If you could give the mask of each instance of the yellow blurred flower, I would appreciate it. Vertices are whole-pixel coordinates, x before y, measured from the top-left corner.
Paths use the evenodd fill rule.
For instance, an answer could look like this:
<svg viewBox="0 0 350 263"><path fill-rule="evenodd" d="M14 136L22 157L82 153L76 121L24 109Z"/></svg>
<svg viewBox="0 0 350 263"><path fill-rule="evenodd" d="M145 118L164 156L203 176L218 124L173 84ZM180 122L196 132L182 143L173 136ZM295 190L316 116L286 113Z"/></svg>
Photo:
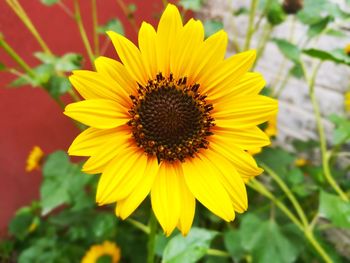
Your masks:
<svg viewBox="0 0 350 263"><path fill-rule="evenodd" d="M344 104L345 106L345 110L349 112L350 112L350 91L347 91L345 94Z"/></svg>
<svg viewBox="0 0 350 263"><path fill-rule="evenodd" d="M309 162L310 161L304 158L300 157L301 158L297 158L295 161L295 164L297 167L301 167L307 165Z"/></svg>
<svg viewBox="0 0 350 263"><path fill-rule="evenodd" d="M119 262L121 257L120 248L114 243L107 241L105 241L101 244L91 246L89 250L86 253L81 261L81 263L97 263L99 259L103 257L107 257L110 259L109 263L115 263Z"/></svg>
<svg viewBox="0 0 350 263"><path fill-rule="evenodd" d="M344 52L348 55L350 55L350 44L347 44L344 49Z"/></svg>
<svg viewBox="0 0 350 263"><path fill-rule="evenodd" d="M44 152L42 150L39 146L34 146L30 153L29 154L26 161L26 169L25 167L26 172L30 172L36 169L39 169L41 165L42 160L44 156Z"/></svg>

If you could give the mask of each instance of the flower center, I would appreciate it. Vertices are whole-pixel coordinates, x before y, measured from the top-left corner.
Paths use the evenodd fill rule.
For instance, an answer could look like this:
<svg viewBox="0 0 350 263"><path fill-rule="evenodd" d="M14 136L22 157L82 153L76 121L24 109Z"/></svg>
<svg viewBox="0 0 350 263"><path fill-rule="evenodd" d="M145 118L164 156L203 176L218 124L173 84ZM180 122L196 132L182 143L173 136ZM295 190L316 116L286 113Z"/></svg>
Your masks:
<svg viewBox="0 0 350 263"><path fill-rule="evenodd" d="M210 115L210 112L213 108L212 104L208 104L205 99L207 95L202 95L198 92L199 84L187 85L186 77L178 80L174 80L172 75L168 78L164 78L160 72L154 80L149 80L146 86L139 86L138 91L138 96L130 95L133 105L129 112L133 118L128 123L132 128L132 133L137 145L143 148L146 153L152 155L156 155L159 162L163 160L170 161L178 160L183 161L188 157L194 157L194 154L201 148L207 148L209 143L206 138L212 134L210 128L215 125L214 120Z"/></svg>

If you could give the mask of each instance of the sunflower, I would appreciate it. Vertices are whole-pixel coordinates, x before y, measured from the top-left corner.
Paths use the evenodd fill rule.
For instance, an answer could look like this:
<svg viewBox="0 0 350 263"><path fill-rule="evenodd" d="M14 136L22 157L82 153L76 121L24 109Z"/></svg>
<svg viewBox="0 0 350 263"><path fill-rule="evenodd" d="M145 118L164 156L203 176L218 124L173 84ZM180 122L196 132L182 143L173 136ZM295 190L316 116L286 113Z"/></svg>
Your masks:
<svg viewBox="0 0 350 263"><path fill-rule="evenodd" d="M178 9L169 3L162 15L156 31L150 24L143 22L138 35L138 48L126 38L114 32L107 32L113 43L122 63L105 57L96 58L95 64L97 72L85 71L74 71L70 81L85 100L67 105L64 114L91 127L81 133L74 141L68 151L71 155L90 156L82 169L88 174L102 173L97 188L96 200L99 205L116 203L116 215L125 220L150 193L152 210L167 236L177 227L185 236L190 229L195 212L196 199L212 212L226 221L234 220L236 212L241 213L247 210L247 196L245 182L262 172L247 150L268 145L269 137L257 127L277 112L277 101L259 94L265 83L261 74L248 72L255 60L256 51L248 51L224 59L228 38L224 31L220 31L205 39L202 22L191 19L183 26Z"/></svg>
<svg viewBox="0 0 350 263"><path fill-rule="evenodd" d="M347 44L344 49L344 52L348 55L350 55L350 44Z"/></svg>
<svg viewBox="0 0 350 263"><path fill-rule="evenodd" d="M91 246L89 250L86 253L81 261L81 263L94 263L103 262L116 263L120 261L120 250L118 246L114 243L108 241L104 241L102 244L96 245Z"/></svg>
<svg viewBox="0 0 350 263"><path fill-rule="evenodd" d="M35 145L29 154L26 161L26 169L25 167L26 172L30 172L36 169L39 169L43 158L44 157L44 153L40 147Z"/></svg>

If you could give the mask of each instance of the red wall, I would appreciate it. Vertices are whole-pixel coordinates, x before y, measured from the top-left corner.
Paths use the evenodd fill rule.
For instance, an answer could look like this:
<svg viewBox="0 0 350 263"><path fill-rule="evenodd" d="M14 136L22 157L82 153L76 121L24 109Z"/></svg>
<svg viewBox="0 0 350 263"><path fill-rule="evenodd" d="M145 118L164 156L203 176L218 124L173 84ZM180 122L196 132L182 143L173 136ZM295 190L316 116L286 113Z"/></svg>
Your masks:
<svg viewBox="0 0 350 263"><path fill-rule="evenodd" d="M25 173L25 166L26 158L33 145L39 145L47 153L60 149L66 149L78 132L70 120L62 114L62 110L49 96L46 92L38 88L25 87L18 89L12 89L5 87L14 77L6 73L0 72L0 191L0 237L7 234L7 224L18 208L31 202L39 197L39 186L41 179L40 172ZM68 52L77 52L87 56L75 22L63 12L61 8L57 6L47 7L42 5L39 0L22 1L21 3L50 48L54 53L60 55ZM0 1L0 30L9 44L32 66L39 63L31 54L36 51L40 51L40 47L25 27L4 1ZM99 23L103 24L114 16L120 18L125 26L127 36L135 41L136 35L117 4L116 0L97 1L98 9ZM135 15L138 25L144 20L156 24L156 18L162 8L162 0L138 1L124 1L137 4L137 10ZM92 24L90 0L81 0L81 10L83 19L91 41ZM0 61L8 66L15 66L15 64L0 47ZM106 55L112 58L116 56L113 47L109 46ZM72 9L72 0L62 1ZM84 68L90 68L89 62L85 62ZM101 37L102 43L105 37Z"/></svg>

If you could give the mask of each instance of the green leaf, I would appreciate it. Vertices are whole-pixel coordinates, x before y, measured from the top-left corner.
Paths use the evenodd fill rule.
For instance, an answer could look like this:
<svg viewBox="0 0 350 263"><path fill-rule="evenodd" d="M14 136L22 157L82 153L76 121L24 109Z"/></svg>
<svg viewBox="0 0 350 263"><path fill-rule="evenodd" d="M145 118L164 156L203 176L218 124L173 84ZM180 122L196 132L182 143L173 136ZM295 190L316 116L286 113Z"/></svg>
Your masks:
<svg viewBox="0 0 350 263"><path fill-rule="evenodd" d="M305 179L304 176L303 172L298 168L294 168L289 171L288 170L287 179L289 184L293 186L298 185L303 183Z"/></svg>
<svg viewBox="0 0 350 263"><path fill-rule="evenodd" d="M350 139L350 120L349 120L345 117L340 116L333 114L328 117L330 121L331 121L335 124L335 128L333 131L333 143L336 145L340 145L345 143L349 141Z"/></svg>
<svg viewBox="0 0 350 263"><path fill-rule="evenodd" d="M55 4L61 1L59 0L40 0L42 4L43 3L45 5L50 6Z"/></svg>
<svg viewBox="0 0 350 263"><path fill-rule="evenodd" d="M180 0L178 4L183 7L183 8L187 10L198 11L202 8L203 4L203 1L201 0Z"/></svg>
<svg viewBox="0 0 350 263"><path fill-rule="evenodd" d="M300 63L295 63L291 69L289 70L289 74L290 74L294 77L298 79L300 79L304 77L304 73L302 67Z"/></svg>
<svg viewBox="0 0 350 263"><path fill-rule="evenodd" d="M286 18L286 14L283 9L281 4L276 0L274 0L268 5L267 14L267 19L270 24L274 26L278 25L284 22Z"/></svg>
<svg viewBox="0 0 350 263"><path fill-rule="evenodd" d="M83 59L82 55L75 53L67 53L61 57L58 58L55 64L55 67L56 71L70 72L71 71L78 69L80 69L82 64Z"/></svg>
<svg viewBox="0 0 350 263"><path fill-rule="evenodd" d="M230 231L224 233L224 241L225 247L234 260L238 262L243 258L246 252L244 248L243 249L243 244L241 239L241 235L239 231L235 230L228 230Z"/></svg>
<svg viewBox="0 0 350 263"><path fill-rule="evenodd" d="M71 85L69 81L66 77L58 76L52 76L47 84L44 85L45 89L49 92L52 97L56 99L60 97L59 96L64 94L69 90L71 89Z"/></svg>
<svg viewBox="0 0 350 263"><path fill-rule="evenodd" d="M274 38L273 41L277 46L283 55L288 59L298 64L300 63L300 58L301 52L300 50L297 46L290 42L284 39L282 39Z"/></svg>
<svg viewBox="0 0 350 263"><path fill-rule="evenodd" d="M78 165L70 163L67 154L62 151L58 151L48 156L43 168L43 182L40 189L40 193L42 208L42 214L45 215L57 207L63 204L74 204L79 196L77 193L85 192L85 185L91 180L89 176L81 172Z"/></svg>
<svg viewBox="0 0 350 263"><path fill-rule="evenodd" d="M243 247L248 251L251 251L253 258L253 262L266 263L271 263L272 258L274 262L285 263L291 263L296 260L300 251L297 246L294 245L283 232L283 228L276 224L274 220L263 221L251 213L243 218L240 229Z"/></svg>
<svg viewBox="0 0 350 263"><path fill-rule="evenodd" d="M350 228L350 203L344 201L338 196L331 194L328 193L324 191L321 191L320 195L319 212L320 216L329 219L332 223L335 226L343 228Z"/></svg>
<svg viewBox="0 0 350 263"><path fill-rule="evenodd" d="M310 25L308 31L307 30L307 35L311 38L312 38L319 35L327 26L329 23L329 22L333 21L333 18L330 16L328 16L315 23Z"/></svg>
<svg viewBox="0 0 350 263"><path fill-rule="evenodd" d="M341 64L350 65L350 57L346 54L345 53L343 49L337 49L330 51L328 51L312 48L310 49L303 50L303 53L311 57L317 58L324 61L331 61L337 64Z"/></svg>
<svg viewBox="0 0 350 263"><path fill-rule="evenodd" d="M180 263L184 262L189 263L196 262L205 255L208 249L212 240L217 234L217 232L204 229L196 228L192 228L188 235L184 237L180 234L179 234L172 238L166 246L164 250L163 257L163 262L165 263L169 262L174 263Z"/></svg>
<svg viewBox="0 0 350 263"><path fill-rule="evenodd" d="M297 14L298 19L303 23L309 25L319 22L323 17L322 16L323 12L327 10L328 1L326 0L304 0L304 6L302 10Z"/></svg>
<svg viewBox="0 0 350 263"><path fill-rule="evenodd" d="M130 14L136 13L135 12L137 9L137 5L135 4L129 4L127 7Z"/></svg>
<svg viewBox="0 0 350 263"><path fill-rule="evenodd" d="M205 36L208 37L213 34L217 32L222 29L223 29L223 23L221 21L213 20L206 20L204 24L205 32Z"/></svg>
<svg viewBox="0 0 350 263"><path fill-rule="evenodd" d="M111 19L104 25L98 27L97 31L101 34L105 34L106 31L113 31L122 35L124 35L124 28L122 22L118 19Z"/></svg>
<svg viewBox="0 0 350 263"><path fill-rule="evenodd" d="M43 86L47 84L51 76L55 74L53 66L49 64L42 64L32 70L35 72L35 77L31 77L27 73L11 82L9 86L12 87L18 87L26 85L30 85L33 87L38 87Z"/></svg>
<svg viewBox="0 0 350 263"><path fill-rule="evenodd" d="M17 212L15 216L11 221L9 225L9 232L19 239L22 240L30 233L30 227L33 222L35 218L35 216L30 208L31 207L24 207L17 211Z"/></svg>

